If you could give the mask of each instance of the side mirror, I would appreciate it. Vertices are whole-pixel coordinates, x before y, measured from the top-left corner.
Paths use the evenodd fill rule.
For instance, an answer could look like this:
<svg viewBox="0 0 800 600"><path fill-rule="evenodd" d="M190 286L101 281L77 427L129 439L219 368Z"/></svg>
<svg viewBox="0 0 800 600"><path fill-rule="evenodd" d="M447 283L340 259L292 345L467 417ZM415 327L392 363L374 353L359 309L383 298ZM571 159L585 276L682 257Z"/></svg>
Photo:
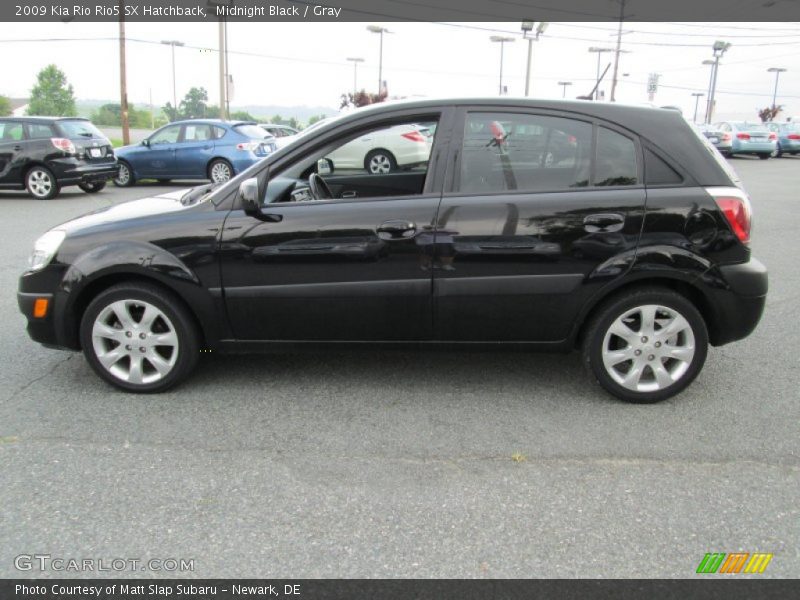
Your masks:
<svg viewBox="0 0 800 600"><path fill-rule="evenodd" d="M334 171L334 165L332 160L328 158L322 158L317 161L317 175L331 175Z"/></svg>
<svg viewBox="0 0 800 600"><path fill-rule="evenodd" d="M149 139L146 138L141 141L141 143L142 145L148 147L150 146L150 142Z"/></svg>
<svg viewBox="0 0 800 600"><path fill-rule="evenodd" d="M240 184L238 193L241 206L246 215L262 221L271 222L280 222L283 216L279 214L267 214L262 212L260 199L258 179L254 177L245 180Z"/></svg>
<svg viewBox="0 0 800 600"><path fill-rule="evenodd" d="M239 189L239 196L242 207L246 215L258 218L261 213L261 205L260 205L258 180L255 178L249 178L241 183Z"/></svg>

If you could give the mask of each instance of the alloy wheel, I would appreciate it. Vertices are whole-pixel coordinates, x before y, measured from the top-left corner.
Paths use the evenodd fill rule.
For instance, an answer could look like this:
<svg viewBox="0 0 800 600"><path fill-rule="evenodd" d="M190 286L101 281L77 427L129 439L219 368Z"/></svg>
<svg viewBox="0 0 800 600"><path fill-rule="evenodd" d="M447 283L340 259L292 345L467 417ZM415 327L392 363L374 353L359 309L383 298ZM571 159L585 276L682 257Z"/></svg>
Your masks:
<svg viewBox="0 0 800 600"><path fill-rule="evenodd" d="M32 194L37 197L46 197L52 190L54 183L51 176L46 172L40 169L33 169L28 176L29 189Z"/></svg>
<svg viewBox="0 0 800 600"><path fill-rule="evenodd" d="M391 172L391 162L388 156L381 154L377 154L371 158L369 162L369 169L371 174L385 174Z"/></svg>
<svg viewBox="0 0 800 600"><path fill-rule="evenodd" d="M110 304L100 311L92 326L92 344L96 358L105 370L119 380L132 384L150 384L161 380L171 372L177 362L180 347L177 333L173 324L165 313L152 304L142 300L119 300Z"/></svg>
<svg viewBox="0 0 800 600"><path fill-rule="evenodd" d="M120 162L118 174L115 180L116 184L123 186L127 185L130 179L130 171L126 165Z"/></svg>
<svg viewBox="0 0 800 600"><path fill-rule="evenodd" d="M679 381L688 371L696 351L695 336L689 321L675 309L655 304L648 304L627 310L611 323L605 334L602 346L602 360L606 371L613 380L626 389L637 392L650 392L659 391Z"/></svg>
<svg viewBox="0 0 800 600"><path fill-rule="evenodd" d="M211 166L211 178L214 183L223 183L228 181L231 177L231 171L230 166L223 162L217 162Z"/></svg>

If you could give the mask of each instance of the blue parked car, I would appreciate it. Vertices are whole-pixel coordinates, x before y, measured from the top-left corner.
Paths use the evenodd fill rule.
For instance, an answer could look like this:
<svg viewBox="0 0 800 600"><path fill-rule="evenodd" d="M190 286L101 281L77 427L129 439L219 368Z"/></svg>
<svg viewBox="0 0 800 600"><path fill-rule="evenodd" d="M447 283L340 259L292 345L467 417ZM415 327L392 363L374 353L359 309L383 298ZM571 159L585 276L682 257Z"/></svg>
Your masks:
<svg viewBox="0 0 800 600"><path fill-rule="evenodd" d="M715 126L718 130L731 135L731 147L722 154L726 156L731 156L737 154L755 154L761 159L767 160L777 152L777 135L767 129L765 125L761 123L739 122L722 122Z"/></svg>
<svg viewBox="0 0 800 600"><path fill-rule="evenodd" d="M156 179L160 182L166 182L172 179L209 179L216 183L223 183L276 150L276 141L254 122L208 119L173 122L159 129L138 144L126 146L116 150L119 166L119 174L114 180L115 185L122 187L132 186L139 179Z"/></svg>
<svg viewBox="0 0 800 600"><path fill-rule="evenodd" d="M797 155L800 151L800 123L794 122L786 122L782 123L772 122L767 122L766 127L778 136L778 143L775 156L779 157L785 154Z"/></svg>

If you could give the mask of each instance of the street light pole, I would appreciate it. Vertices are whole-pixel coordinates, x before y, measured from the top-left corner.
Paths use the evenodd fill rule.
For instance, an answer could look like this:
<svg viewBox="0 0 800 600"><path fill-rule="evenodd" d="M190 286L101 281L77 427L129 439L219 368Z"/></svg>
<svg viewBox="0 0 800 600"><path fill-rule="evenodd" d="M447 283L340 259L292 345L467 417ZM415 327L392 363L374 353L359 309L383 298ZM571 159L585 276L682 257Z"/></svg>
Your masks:
<svg viewBox="0 0 800 600"><path fill-rule="evenodd" d="M694 112L693 123L697 123L697 116L699 101L700 97L704 96L705 94L700 92L696 92L691 94L695 99L695 105Z"/></svg>
<svg viewBox="0 0 800 600"><path fill-rule="evenodd" d="M772 107L774 108L776 107L776 103L778 84L779 77L780 73L784 72L788 69L784 68L772 67L767 69L768 72L775 72L775 82L772 103Z"/></svg>
<svg viewBox="0 0 800 600"><path fill-rule="evenodd" d="M548 22L540 22L536 28L535 34L531 34L535 22L531 20L525 20L527 21L522 21L521 28L523 32L523 38L527 39L528 43L527 65L526 69L525 90L525 97L529 96L530 92L531 70L532 64L533 42L538 41L540 36L544 33L548 26Z"/></svg>
<svg viewBox="0 0 800 600"><path fill-rule="evenodd" d="M717 40L712 47L714 55L711 83L710 95L708 99L708 106L706 123L709 124L713 119L713 114L715 106L715 96L718 73L720 59L729 48L730 48L731 44L720 40Z"/></svg>
<svg viewBox="0 0 800 600"><path fill-rule="evenodd" d="M380 26L372 25L367 26L367 30L373 33L377 33L380 35L379 58L378 87L378 94L382 93L381 92L383 83L382 74L383 46L383 37L384 33L393 33L386 28Z"/></svg>
<svg viewBox="0 0 800 600"><path fill-rule="evenodd" d="M173 99L173 108L177 110L176 77L175 49L176 46L184 46L184 43L176 40L162 40L161 43L167 45L171 46L172 67Z"/></svg>
<svg viewBox="0 0 800 600"><path fill-rule="evenodd" d="M596 85L595 90L594 99L598 101L600 92L599 88L600 78L600 72L601 54L607 52L613 52L614 50L610 48L590 47L589 50L590 53L596 53L597 55Z"/></svg>
<svg viewBox="0 0 800 600"><path fill-rule="evenodd" d="M345 60L352 62L354 67L353 93L354 100L357 93L357 67L359 63L364 62L364 59L359 57L349 57Z"/></svg>
<svg viewBox="0 0 800 600"><path fill-rule="evenodd" d="M559 80L558 85L562 86L562 98L565 98L566 90L567 87L572 85L572 81L560 81Z"/></svg>
<svg viewBox="0 0 800 600"><path fill-rule="evenodd" d="M119 12L120 13L119 22L119 45L120 67L120 103L121 121L123 144L127 146L130 142L129 123L129 114L127 94L126 69L126 44L124 14L123 2L121 0Z"/></svg>
<svg viewBox="0 0 800 600"><path fill-rule="evenodd" d="M500 62L499 85L499 95L503 96L503 74L504 52L504 44L514 42L516 38L505 36L490 36L490 41L496 43L500 43Z"/></svg>

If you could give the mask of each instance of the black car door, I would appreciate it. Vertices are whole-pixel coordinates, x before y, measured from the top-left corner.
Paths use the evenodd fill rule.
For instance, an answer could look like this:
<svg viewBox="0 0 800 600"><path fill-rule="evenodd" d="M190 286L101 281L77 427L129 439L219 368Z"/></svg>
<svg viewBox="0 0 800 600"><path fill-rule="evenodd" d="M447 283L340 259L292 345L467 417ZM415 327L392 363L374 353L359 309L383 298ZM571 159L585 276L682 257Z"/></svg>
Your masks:
<svg viewBox="0 0 800 600"><path fill-rule="evenodd" d="M24 127L22 121L10 120L1 120L0 125L0 185L22 185L22 167L25 161L27 144L24 133Z"/></svg>
<svg viewBox="0 0 800 600"><path fill-rule="evenodd" d="M441 195L441 176L437 176L446 151L445 141L436 140L432 146L431 160L407 174L368 175L373 184L365 185L363 172L323 174L333 182L334 199L313 200L307 184L310 169L317 169L317 161L336 146L305 152L284 169L277 168L270 175L263 211L270 216L266 221L232 210L224 226L221 244L221 260L225 299L232 328L239 340L349 341L407 341L432 339L432 229ZM424 118L440 120L443 112L438 110ZM339 134L343 144L352 135L345 131ZM353 126L360 132L365 125ZM388 183L379 184L383 176Z"/></svg>
<svg viewBox="0 0 800 600"><path fill-rule="evenodd" d="M446 187L437 219L434 268L435 325L437 339L459 341L508 341L555 342L567 338L580 307L597 288L620 276L630 264L619 257L632 257L640 232L645 200L639 142L634 136L612 125L595 123L589 118L527 109L494 111L464 109L455 123L452 157L456 165Z"/></svg>

